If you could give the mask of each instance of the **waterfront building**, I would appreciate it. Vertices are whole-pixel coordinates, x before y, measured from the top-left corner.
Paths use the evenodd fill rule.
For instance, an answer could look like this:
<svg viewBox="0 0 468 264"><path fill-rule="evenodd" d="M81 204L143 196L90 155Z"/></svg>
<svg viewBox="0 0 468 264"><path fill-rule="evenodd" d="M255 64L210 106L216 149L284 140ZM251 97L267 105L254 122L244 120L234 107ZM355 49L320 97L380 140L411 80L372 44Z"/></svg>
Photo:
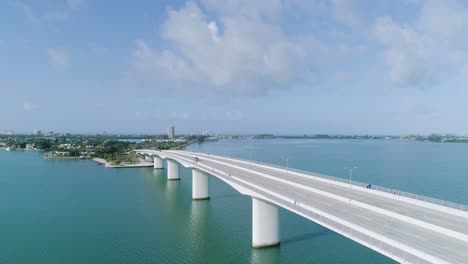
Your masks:
<svg viewBox="0 0 468 264"><path fill-rule="evenodd" d="M168 127L167 132L169 139L174 139L175 135L175 127L172 125Z"/></svg>

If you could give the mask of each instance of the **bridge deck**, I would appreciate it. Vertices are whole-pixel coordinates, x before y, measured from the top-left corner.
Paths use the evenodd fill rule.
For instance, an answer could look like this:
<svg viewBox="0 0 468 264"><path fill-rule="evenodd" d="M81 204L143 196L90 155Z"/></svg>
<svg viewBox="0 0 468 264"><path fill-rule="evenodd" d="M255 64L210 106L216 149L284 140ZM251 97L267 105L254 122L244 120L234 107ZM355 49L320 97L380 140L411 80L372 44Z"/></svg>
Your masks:
<svg viewBox="0 0 468 264"><path fill-rule="evenodd" d="M402 199L385 193L356 186L351 187L341 182L329 180L305 174L249 162L205 154L180 151L168 151L160 152L148 151L149 154L162 155L207 171L213 170L213 174L225 181L229 180L246 188L287 209L319 222L318 216L328 215L328 220L322 217L323 223L336 231L364 244L366 238L368 246L391 256L407 260L412 263L468 263L468 212L454 210L407 198ZM381 241L380 247L373 244L369 240ZM195 164L192 159L196 156L200 158L199 162ZM380 238L376 240L368 234L374 234ZM413 258L415 255L426 260ZM332 227L331 222L337 223Z"/></svg>
<svg viewBox="0 0 468 264"><path fill-rule="evenodd" d="M166 152L177 159L191 162L195 155L200 159L197 166L203 166L226 172L233 177L237 178L281 195L298 201L298 203L312 207L327 213L410 247L450 263L467 263L468 257L468 241L458 238L459 234L462 238L468 234L468 217L453 214L386 197L370 192L363 191L358 187L348 188L341 185L318 180L308 175L300 175L290 172L267 167L263 165L208 155L177 151ZM452 232L447 234L433 228L439 226ZM397 216L405 216L403 220ZM429 224L434 226L424 226L424 224ZM412 219L420 222L413 223ZM362 204L372 206L368 208ZM375 209L382 209L384 213ZM284 180L288 182L282 182L277 180ZM335 195L330 197L328 194Z"/></svg>
<svg viewBox="0 0 468 264"><path fill-rule="evenodd" d="M367 191L363 192L359 186L354 186L350 188L348 185L341 183L329 183L329 180L324 181L307 175L298 176L299 173L286 170L282 171L276 168L269 168L260 164L209 155L197 154L199 158L205 157L211 160L229 164L252 170L261 172L277 178L290 181L319 190L357 201L396 213L402 215L417 219L435 225L455 231L468 236L468 218L434 209L425 207L395 199L391 199L378 195L379 191ZM190 153L184 153L185 157L192 159L194 155ZM468 216L468 212L465 214Z"/></svg>

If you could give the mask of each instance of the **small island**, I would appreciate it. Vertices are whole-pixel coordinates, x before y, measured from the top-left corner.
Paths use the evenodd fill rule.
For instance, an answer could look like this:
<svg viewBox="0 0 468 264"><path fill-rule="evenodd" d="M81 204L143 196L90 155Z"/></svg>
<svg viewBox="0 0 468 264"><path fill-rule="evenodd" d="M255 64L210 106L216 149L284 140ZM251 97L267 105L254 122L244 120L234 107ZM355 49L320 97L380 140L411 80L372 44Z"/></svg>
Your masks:
<svg viewBox="0 0 468 264"><path fill-rule="evenodd" d="M151 162L133 150L144 149L166 150L171 149L183 149L190 144L197 142L220 140L239 140L292 139L314 139L319 140L323 139L368 140L404 140L434 142L459 143L468 143L468 137L450 134L444 135L439 134L398 136L392 135L330 135L326 134L278 135L269 134L247 135L218 135L214 136L202 135L181 135L176 137L165 135L86 135L55 134L51 135L0 135L0 149L11 150L19 150L40 151L45 153L44 158L49 159L91 159L107 167L121 168L126 167L140 167L151 166Z"/></svg>
<svg viewBox="0 0 468 264"><path fill-rule="evenodd" d="M51 137L24 135L17 135L0 138L0 148L11 150L19 150L40 151L45 153L43 158L50 159L92 159L108 167L131 167L152 166L149 162L144 160L144 157L133 151L139 149L155 149L159 150L176 149L183 149L188 145L195 142L203 142L208 136L182 136L171 139L164 135L146 135L136 136L132 135L120 136L104 136L98 135L94 136L86 135L63 135Z"/></svg>

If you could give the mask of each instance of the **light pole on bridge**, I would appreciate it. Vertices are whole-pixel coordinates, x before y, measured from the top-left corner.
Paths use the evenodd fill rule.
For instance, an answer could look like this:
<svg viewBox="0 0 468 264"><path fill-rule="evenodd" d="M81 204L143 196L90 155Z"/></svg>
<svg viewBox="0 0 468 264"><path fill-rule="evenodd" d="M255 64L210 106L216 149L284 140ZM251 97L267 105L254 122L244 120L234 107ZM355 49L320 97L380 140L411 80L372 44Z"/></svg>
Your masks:
<svg viewBox="0 0 468 264"><path fill-rule="evenodd" d="M346 167L345 169L349 171L349 199L351 202L351 197L352 181L352 174L353 170L359 168L357 167Z"/></svg>

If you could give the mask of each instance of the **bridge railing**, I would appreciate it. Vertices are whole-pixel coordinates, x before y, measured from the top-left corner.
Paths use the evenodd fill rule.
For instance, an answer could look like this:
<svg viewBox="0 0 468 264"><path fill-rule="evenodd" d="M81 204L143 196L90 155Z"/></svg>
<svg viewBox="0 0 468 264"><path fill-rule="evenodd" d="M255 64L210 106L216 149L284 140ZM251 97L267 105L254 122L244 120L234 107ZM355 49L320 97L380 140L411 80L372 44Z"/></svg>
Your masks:
<svg viewBox="0 0 468 264"><path fill-rule="evenodd" d="M325 227L329 228L342 235L347 236L358 241L363 244L372 248L378 252L383 253L403 263L426 264L433 263L411 253L403 249L405 248L402 244L398 244L398 246L393 245L388 242L371 235L365 232L361 232L348 226L307 208L301 205L300 201L292 202L286 200L259 189L257 187L245 184L245 183L229 177L221 173L218 177L236 181L236 184L240 185L257 193L267 198L278 205L300 213L308 217L312 220ZM215 172L220 172L214 168L210 168ZM419 253L424 255L427 259L427 254L423 253Z"/></svg>
<svg viewBox="0 0 468 264"><path fill-rule="evenodd" d="M295 201L298 203L291 203L286 200L268 193L253 186L240 182L236 183L261 195L265 197L285 208L289 208L298 212L308 217L319 224L331 229L340 234L355 239L381 253L385 253L395 259L401 260L405 263L429 264L432 263L403 249L404 245L395 246L381 239L379 239L367 233L358 231L328 217L300 205L300 201ZM228 177L224 175L219 175L219 177L228 179ZM214 171L217 171L213 168Z"/></svg>
<svg viewBox="0 0 468 264"><path fill-rule="evenodd" d="M404 197L410 198L443 206L455 209L466 211L468 212L468 206L466 205L456 203L452 202L416 194L398 190L384 187L376 185L372 185L372 190L377 190L391 194ZM348 184L365 188L369 184L356 181L352 180L350 181L346 179L312 172L291 168L287 168L282 166L276 165L272 165L275 167L296 172L318 177L331 180L337 181ZM273 166L267 163L259 162L259 164Z"/></svg>
<svg viewBox="0 0 468 264"><path fill-rule="evenodd" d="M398 196L406 197L443 206L451 208L468 212L468 205L465 205L443 200L420 195L398 190L384 187L376 185L372 185L372 190L377 190ZM227 156L224 157L236 159L244 161L273 167L288 171L291 171L303 174L320 177L321 178L327 179L365 188L368 186L368 183L364 183L357 181L352 180L350 181L346 179L313 172L282 166L259 161L245 159L237 157ZM205 154L211 155L215 155L207 153Z"/></svg>

